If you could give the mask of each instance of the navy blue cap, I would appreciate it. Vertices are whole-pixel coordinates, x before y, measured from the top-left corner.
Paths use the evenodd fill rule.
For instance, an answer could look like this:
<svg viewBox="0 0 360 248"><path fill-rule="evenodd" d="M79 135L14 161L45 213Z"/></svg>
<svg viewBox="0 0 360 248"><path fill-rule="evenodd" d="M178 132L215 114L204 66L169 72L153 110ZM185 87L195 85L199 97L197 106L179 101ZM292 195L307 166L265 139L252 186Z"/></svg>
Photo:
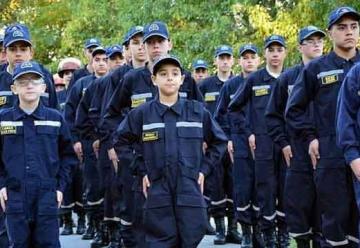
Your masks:
<svg viewBox="0 0 360 248"><path fill-rule="evenodd" d="M18 64L15 65L13 76L13 81L20 77L21 76L27 74L34 74L38 75L43 78L44 78L42 70L40 66L37 62L33 61L27 61L29 62L25 62Z"/></svg>
<svg viewBox="0 0 360 248"><path fill-rule="evenodd" d="M95 48L92 52L92 57L96 56L98 54L106 54L107 50L103 47L101 46L99 46Z"/></svg>
<svg viewBox="0 0 360 248"><path fill-rule="evenodd" d="M206 61L201 59L196 59L198 60L194 60L192 64L192 68L195 70L201 68L208 69L208 65Z"/></svg>
<svg viewBox="0 0 360 248"><path fill-rule="evenodd" d="M109 58L116 54L121 54L123 53L123 49L122 46L118 45L114 45L109 47L106 49L106 56Z"/></svg>
<svg viewBox="0 0 360 248"><path fill-rule="evenodd" d="M122 44L122 45L126 45L135 35L139 34L143 34L144 32L144 27L142 26L135 26L131 28L130 29L126 34L124 38L124 40Z"/></svg>
<svg viewBox="0 0 360 248"><path fill-rule="evenodd" d="M164 63L169 63L177 65L181 70L182 72L182 66L180 61L177 57L173 55L167 54L168 55L161 56L156 59L153 65L152 70L152 74L155 75L159 69L161 65L166 64Z"/></svg>
<svg viewBox="0 0 360 248"><path fill-rule="evenodd" d="M8 47L15 42L19 41L23 41L32 45L31 40L31 38L29 30L27 27L27 26L20 24L15 24L11 25L5 29L4 42L4 47Z"/></svg>
<svg viewBox="0 0 360 248"><path fill-rule="evenodd" d="M351 7L345 6L344 6L336 9L331 12L328 18L328 29L334 24L339 21L342 17L346 15L355 17L358 21L360 19L360 15L356 10Z"/></svg>
<svg viewBox="0 0 360 248"><path fill-rule="evenodd" d="M308 26L303 28L299 31L298 40L298 41L300 44L305 40L311 36L315 34L317 34L321 36L321 37L325 37L326 35L326 33L320 29L314 26Z"/></svg>
<svg viewBox="0 0 360 248"><path fill-rule="evenodd" d="M252 52L256 54L258 53L258 49L255 45L251 44L246 44L242 46L241 46L239 50L239 56L241 56L246 52Z"/></svg>
<svg viewBox="0 0 360 248"><path fill-rule="evenodd" d="M144 34L143 41L144 42L151 37L155 36L159 36L165 39L169 39L169 35L168 30L166 24L160 21L155 21L145 26L144 30Z"/></svg>
<svg viewBox="0 0 360 248"><path fill-rule="evenodd" d="M232 57L233 53L233 49L229 46L227 45L223 45L219 47L215 50L215 57L217 57L224 54L231 55Z"/></svg>
<svg viewBox="0 0 360 248"><path fill-rule="evenodd" d="M85 42L84 48L85 47L87 49L92 47L96 47L101 46L101 43L99 39L95 38L89 38L91 39L87 39Z"/></svg>
<svg viewBox="0 0 360 248"><path fill-rule="evenodd" d="M286 47L286 42L284 37L280 35L270 35L270 36L266 38L264 48L268 48L271 44L276 43L280 44L281 46Z"/></svg>

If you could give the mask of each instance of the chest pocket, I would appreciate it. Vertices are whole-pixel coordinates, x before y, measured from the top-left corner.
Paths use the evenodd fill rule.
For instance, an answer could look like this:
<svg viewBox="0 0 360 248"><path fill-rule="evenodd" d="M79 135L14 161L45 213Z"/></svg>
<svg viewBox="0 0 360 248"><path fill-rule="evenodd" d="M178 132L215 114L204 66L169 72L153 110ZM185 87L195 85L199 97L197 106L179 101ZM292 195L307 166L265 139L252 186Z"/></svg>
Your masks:
<svg viewBox="0 0 360 248"><path fill-rule="evenodd" d="M319 79L322 86L331 85L342 81L343 73L344 75L344 71L343 69L339 69L337 70L333 70L322 72L320 72L317 76L318 80Z"/></svg>
<svg viewBox="0 0 360 248"><path fill-rule="evenodd" d="M161 167L162 161L164 161L164 148L165 150L164 143L164 133L165 123L152 123L143 125L142 138L143 150L143 154L146 166L150 170L155 167Z"/></svg>
<svg viewBox="0 0 360 248"><path fill-rule="evenodd" d="M21 121L17 121L11 122L3 121L1 122L0 123L0 134L3 141L3 155L5 160L6 160L18 157L16 156L21 156L23 153L22 145L24 140L23 135L24 134L23 127L23 122ZM17 149L14 149L14 145L15 146L19 145L21 146Z"/></svg>
<svg viewBox="0 0 360 248"><path fill-rule="evenodd" d="M181 165L192 168L196 168L200 166L201 161L202 157L203 133L203 127L201 122L177 122L176 124L177 128L177 132L179 144L179 160Z"/></svg>
<svg viewBox="0 0 360 248"><path fill-rule="evenodd" d="M148 100L153 98L153 97L152 93L143 93L139 94L133 94L131 97L131 108L135 108L148 101Z"/></svg>
<svg viewBox="0 0 360 248"><path fill-rule="evenodd" d="M269 85L257 85L252 87L253 93L253 104L255 108L265 108L268 102L268 100L270 96L271 90L271 86Z"/></svg>
<svg viewBox="0 0 360 248"><path fill-rule="evenodd" d="M207 94L206 92L204 98L205 102L215 102L217 100L219 93L220 92L208 92Z"/></svg>

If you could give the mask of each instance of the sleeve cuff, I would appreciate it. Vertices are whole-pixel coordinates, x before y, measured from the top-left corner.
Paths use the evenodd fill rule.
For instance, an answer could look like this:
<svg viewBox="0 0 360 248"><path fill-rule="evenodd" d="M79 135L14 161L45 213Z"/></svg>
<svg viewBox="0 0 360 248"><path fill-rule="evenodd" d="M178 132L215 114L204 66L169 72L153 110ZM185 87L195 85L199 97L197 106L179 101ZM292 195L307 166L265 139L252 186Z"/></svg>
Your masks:
<svg viewBox="0 0 360 248"><path fill-rule="evenodd" d="M347 164L350 165L351 162L356 159L360 158L360 153L359 149L353 147L353 148L348 149L344 154L345 158Z"/></svg>

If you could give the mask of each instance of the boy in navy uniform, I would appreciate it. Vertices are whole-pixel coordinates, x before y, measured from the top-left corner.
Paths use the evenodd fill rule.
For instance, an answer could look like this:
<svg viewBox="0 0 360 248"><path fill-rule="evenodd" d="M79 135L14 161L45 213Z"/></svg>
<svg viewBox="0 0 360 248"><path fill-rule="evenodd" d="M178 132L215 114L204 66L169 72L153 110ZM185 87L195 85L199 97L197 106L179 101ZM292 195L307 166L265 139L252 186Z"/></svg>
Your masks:
<svg viewBox="0 0 360 248"><path fill-rule="evenodd" d="M210 203L209 212L214 218L216 226L216 236L214 240L214 244L224 244L228 242L241 244L241 237L237 230L237 222L234 217L233 194L232 171L232 167L228 152L225 154L220 163L207 179L205 190L206 194L210 197ZM213 116L219 97L220 91L226 81L232 77L232 67L234 63L233 52L232 48L226 45L222 45L217 48L215 52L215 63L217 70L217 74L201 81L198 85L200 91L204 98L206 108ZM225 216L228 216L228 223L227 234L225 237Z"/></svg>
<svg viewBox="0 0 360 248"><path fill-rule="evenodd" d="M112 71L121 66L125 64L125 60L123 54L123 50L122 46L118 45L112 45L106 49L106 52L108 59L109 70Z"/></svg>
<svg viewBox="0 0 360 248"><path fill-rule="evenodd" d="M349 7L340 7L330 13L328 21L329 35L333 44L333 50L328 54L310 62L302 71L297 79L289 99L286 111L287 124L298 134L302 135L307 144L315 176L315 183L321 219L322 243L323 247L348 245L352 238L358 235L353 233L351 222L351 204L353 200L353 192L350 186L349 169L346 165L342 152L336 145L335 128L335 122L336 102L341 84L347 73L355 63L360 61L360 55L356 49L356 45L359 38L359 13ZM307 110L313 102L314 116L308 123Z"/></svg>
<svg viewBox="0 0 360 248"><path fill-rule="evenodd" d="M143 180L143 191L146 197L144 213L144 224L146 231L146 247L184 247L188 248L197 247L206 232L206 206L202 193L205 176L209 174L221 158L226 148L226 137L219 127L213 120L210 113L198 102L183 99L179 97L179 90L184 78L180 62L174 57L167 55L153 62L152 79L159 89L158 97L136 108L130 112L118 128L114 140L114 146L128 145L135 142L140 144L145 163L140 169ZM203 142L207 142L207 151L203 154Z"/></svg>
<svg viewBox="0 0 360 248"><path fill-rule="evenodd" d="M60 113L56 110L45 107L39 99L46 87L41 67L35 62L23 62L15 67L13 75L14 83L11 88L19 98L19 104L13 107L2 111L0 115L0 149L2 158L0 164L0 201L2 209L6 212L6 225L11 247L60 247L57 211L62 201L63 192L70 180L70 170L76 163L76 157L73 151L69 129Z"/></svg>
<svg viewBox="0 0 360 248"><path fill-rule="evenodd" d="M233 113L233 122L229 122L228 106L238 88L242 86L249 74L257 70L260 63L257 47L251 44L247 44L240 47L239 52L239 64L242 69L241 74L232 78L227 81L220 91L220 94L216 108L215 114L215 118L229 139L228 144L228 152L231 160L234 164L232 174L233 174L234 208L236 221L240 223L242 228L242 242L241 246L245 248L248 247L256 246L257 242L261 243L261 237L255 218L258 211L258 207L256 203L254 169L254 165L247 140L249 133L247 126L238 125L247 123L240 121L245 119L248 114L246 110ZM253 226L253 233L250 227Z"/></svg>
<svg viewBox="0 0 360 248"><path fill-rule="evenodd" d="M202 80L208 77L208 65L206 61L202 59L198 59L194 61L193 60L192 67L193 71L192 72L192 76L197 83L198 83Z"/></svg>
<svg viewBox="0 0 360 248"><path fill-rule="evenodd" d="M282 72L284 60L286 56L286 46L285 39L279 35L271 35L265 39L265 49L266 67L251 74L246 80L243 87L240 87L237 91L229 106L230 113L244 109L247 104L250 104L249 117L250 127L249 146L254 155L255 161L255 173L257 200L260 210L260 216L259 223L263 234L266 247L275 247L278 240L280 247L287 247L289 243L282 207L283 183L286 167L282 157L281 150L271 139L267 132L265 117L265 108L268 102L273 85ZM276 225L278 228L278 234L276 238ZM278 214L277 223L275 221Z"/></svg>
<svg viewBox="0 0 360 248"><path fill-rule="evenodd" d="M84 48L84 54L88 61L87 60L87 64L84 65L84 67L79 69L75 71L70 81L69 86L69 91L72 87L76 82L76 81L85 76L87 76L93 73L93 69L91 65L92 63L92 53L95 48L101 46L101 43L99 39L95 38L90 38L85 41Z"/></svg>
<svg viewBox="0 0 360 248"><path fill-rule="evenodd" d="M307 148L301 138L290 133L286 126L285 117L285 111L287 100L297 78L304 66L314 59L322 55L323 49L323 39L326 34L315 26L307 26L300 30L298 39L300 52L302 57L302 63L286 70L278 79L272 91L265 115L267 122L268 132L274 142L280 146L288 168L286 176L285 189L285 212L290 235L296 239L298 247L310 247L310 241L318 230L316 229L318 216L316 206L316 192L314 182L313 171L310 159L308 155ZM311 105L308 111L309 118L312 118L313 113ZM301 185L307 185L305 188Z"/></svg>

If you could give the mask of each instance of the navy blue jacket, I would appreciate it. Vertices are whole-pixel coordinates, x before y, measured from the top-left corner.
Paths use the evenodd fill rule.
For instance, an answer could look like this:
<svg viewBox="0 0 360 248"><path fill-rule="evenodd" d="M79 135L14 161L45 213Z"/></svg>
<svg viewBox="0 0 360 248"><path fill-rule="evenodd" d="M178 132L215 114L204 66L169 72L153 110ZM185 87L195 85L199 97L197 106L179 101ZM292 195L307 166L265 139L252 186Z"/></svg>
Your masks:
<svg viewBox="0 0 360 248"><path fill-rule="evenodd" d="M18 102L17 96L13 95L11 89L11 85L13 84L12 75L6 70L1 72L0 73L0 108L6 108L15 106ZM41 67L44 77L46 88L45 93L41 96L41 100L44 105L49 107L58 109L58 102L54 84L53 78L49 71L42 66Z"/></svg>
<svg viewBox="0 0 360 248"><path fill-rule="evenodd" d="M155 98L158 93L158 89L153 83L151 79L151 73L147 67L135 69L125 74L121 87L121 88L118 94L113 94L113 95L106 109L106 113L104 116L104 120L101 126L101 132L108 135L104 135L107 144L110 145L109 140L111 133L113 133L128 111L130 109L135 108L146 102ZM189 72L185 72L185 78L179 93L180 97L190 99L202 101L202 96L194 80Z"/></svg>
<svg viewBox="0 0 360 248"><path fill-rule="evenodd" d="M96 78L94 75L89 75L87 76L82 78L78 80L75 84L70 90L68 95L67 98L64 111L64 116L70 128L71 132L74 142L80 141L80 135L79 131L75 126L75 122L77 110L81 99L82 98L84 93L87 88Z"/></svg>
<svg viewBox="0 0 360 248"><path fill-rule="evenodd" d="M24 112L17 106L11 108L5 109L0 112L0 151L1 155L0 166L0 188L16 182L17 183L27 180L45 181L52 180L57 183L57 189L63 192L70 181L70 169L77 164L77 159L73 150L69 129L60 112L54 109L48 108L40 104L34 112L29 115Z"/></svg>
<svg viewBox="0 0 360 248"><path fill-rule="evenodd" d="M347 163L350 164L354 160L360 157L360 142L359 130L360 125L359 121L360 97L360 64L357 64L351 69L345 78L340 90L338 99L337 112L337 140L339 145L342 149Z"/></svg>
<svg viewBox="0 0 360 248"><path fill-rule="evenodd" d="M303 64L298 64L282 73L273 86L269 101L266 110L265 115L268 133L271 137L275 143L276 143L282 148L290 145L289 134L286 126L285 117L285 112L286 106L288 99L289 94L292 90L294 84L297 78L304 66Z"/></svg>
<svg viewBox="0 0 360 248"><path fill-rule="evenodd" d="M203 96L206 108L210 111L210 112L214 117L214 115L219 98L221 88L223 87L225 82L221 81L216 74L203 80L198 84L199 89Z"/></svg>
<svg viewBox="0 0 360 248"><path fill-rule="evenodd" d="M298 134L305 138L306 142L309 142L316 138L328 136L333 136L327 142L335 144L335 120L336 104L339 90L342 82L350 68L358 61L360 61L360 57L359 53L352 59L348 61L338 56L333 51L328 54L314 60L309 63L300 74L295 84L291 95L288 101L286 112L287 124ZM334 145L328 153L324 151L323 158L327 158L328 156L337 158L342 157L340 150ZM306 120L307 116L307 108L313 100L314 114L313 124L310 126Z"/></svg>
<svg viewBox="0 0 360 248"><path fill-rule="evenodd" d="M65 89L57 92L56 92L59 105L59 108L61 112L64 112L66 100L67 98L67 90Z"/></svg>
<svg viewBox="0 0 360 248"><path fill-rule="evenodd" d="M145 164L144 170L151 181L163 176L166 169L170 169L175 166L178 167L182 175L197 179L200 171L205 175L209 174L225 152L227 138L216 122L212 119L211 115L200 102L183 99L179 99L173 106L169 107L160 103L158 99L154 99L129 112L129 113L119 126L113 140L113 147L130 145L134 143L140 144ZM202 148L203 142L207 142L208 146L206 153L204 155Z"/></svg>
<svg viewBox="0 0 360 248"><path fill-rule="evenodd" d="M74 72L68 86L69 91L70 93L70 89L75 85L76 81L77 81L83 77L87 76L91 74L87 69L87 65L88 64L84 65L84 67L74 71Z"/></svg>

